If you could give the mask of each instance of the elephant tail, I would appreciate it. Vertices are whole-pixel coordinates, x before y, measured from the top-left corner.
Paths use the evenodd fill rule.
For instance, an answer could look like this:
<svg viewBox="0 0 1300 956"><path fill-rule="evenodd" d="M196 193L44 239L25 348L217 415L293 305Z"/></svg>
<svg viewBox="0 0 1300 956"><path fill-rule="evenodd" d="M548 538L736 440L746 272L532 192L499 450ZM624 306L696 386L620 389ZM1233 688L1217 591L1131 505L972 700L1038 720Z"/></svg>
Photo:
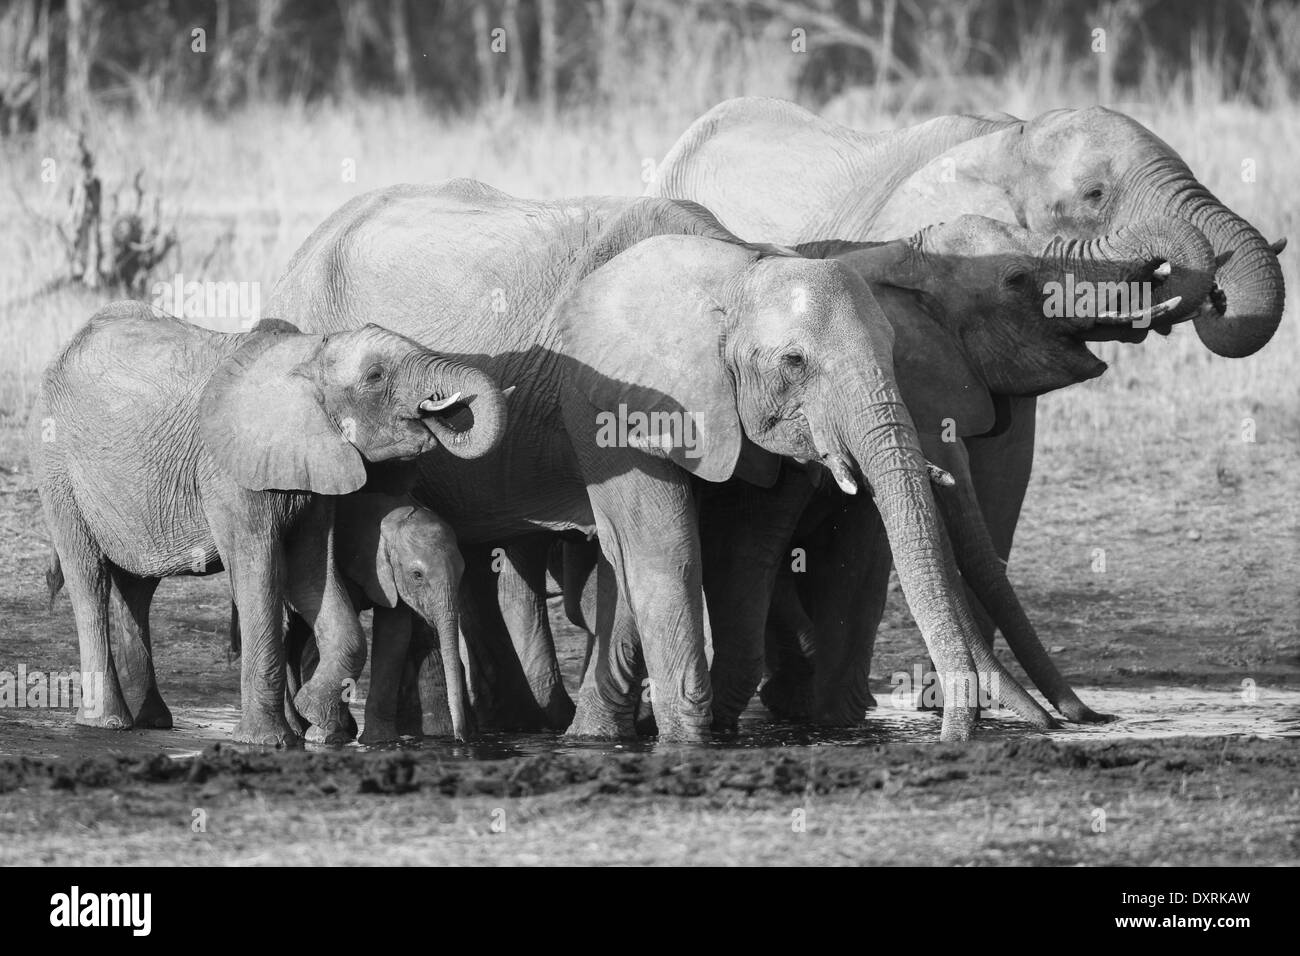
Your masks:
<svg viewBox="0 0 1300 956"><path fill-rule="evenodd" d="M52 611L57 594L63 588L65 581L59 556L56 550L51 548L45 574L48 595L49 609Z"/></svg>

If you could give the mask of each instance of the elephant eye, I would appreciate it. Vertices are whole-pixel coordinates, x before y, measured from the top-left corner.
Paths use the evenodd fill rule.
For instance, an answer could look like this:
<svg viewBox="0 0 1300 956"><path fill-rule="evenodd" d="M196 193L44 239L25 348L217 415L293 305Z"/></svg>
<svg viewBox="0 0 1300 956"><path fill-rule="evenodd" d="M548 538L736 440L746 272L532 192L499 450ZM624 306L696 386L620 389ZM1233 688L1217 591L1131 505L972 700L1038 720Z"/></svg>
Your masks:
<svg viewBox="0 0 1300 956"><path fill-rule="evenodd" d="M782 356L782 364L787 368L793 371L799 371L803 370L806 364L805 356L797 352L789 352Z"/></svg>
<svg viewBox="0 0 1300 956"><path fill-rule="evenodd" d="M1016 289L1022 289L1026 287L1029 281L1029 273L1017 270L1009 273L1004 277L1004 285L1009 288Z"/></svg>
<svg viewBox="0 0 1300 956"><path fill-rule="evenodd" d="M380 364L375 364L368 369L365 375L364 379L367 384L377 384L383 380L384 376L384 369Z"/></svg>
<svg viewBox="0 0 1300 956"><path fill-rule="evenodd" d="M1095 202L1100 201L1104 194L1103 188L1099 185L1094 185L1085 191L1084 198L1090 202Z"/></svg>
<svg viewBox="0 0 1300 956"><path fill-rule="evenodd" d="M417 568L413 568L410 573L413 579L418 580L422 580L424 576L423 572Z"/></svg>

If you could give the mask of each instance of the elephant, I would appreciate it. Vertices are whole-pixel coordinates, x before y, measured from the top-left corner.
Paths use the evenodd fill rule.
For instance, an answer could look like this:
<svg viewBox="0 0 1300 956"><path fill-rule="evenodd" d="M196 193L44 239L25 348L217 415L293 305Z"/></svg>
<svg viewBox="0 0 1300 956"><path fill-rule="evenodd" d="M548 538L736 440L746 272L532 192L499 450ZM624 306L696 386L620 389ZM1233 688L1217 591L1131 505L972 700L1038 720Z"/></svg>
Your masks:
<svg viewBox="0 0 1300 956"><path fill-rule="evenodd" d="M852 241L884 240L971 212L1071 241L1093 239L1166 215L1195 228L1209 240L1215 263L1212 292L1198 303L1185 301L1200 339L1216 355L1242 358L1263 347L1276 329L1283 310L1284 288L1278 259L1286 240L1268 244L1259 231L1214 198L1170 147L1135 120L1108 109L1054 110L1027 122L1008 116L945 116L902 130L867 134L829 122L794 104L774 99L744 98L725 101L694 122L669 150L646 191L647 195L694 200L708 207L725 226L746 240L799 245L832 239ZM987 433L965 432L961 442L972 489L998 557L1008 559L1033 461L1036 394L1011 394L998 403L997 427ZM1179 314L1149 325L1110 324L1093 329L1086 338L1139 342L1187 315ZM984 637L991 641L994 628L984 609L974 607ZM849 557L825 555L825 565L861 570ZM886 575L871 575L872 603L882 599ZM843 534L825 545L850 544Z"/></svg>
<svg viewBox="0 0 1300 956"><path fill-rule="evenodd" d="M79 711L76 722L102 727L165 726L171 722L154 681L148 619L151 598L161 578L227 571L241 619L241 716L233 735L237 742L283 747L298 738L285 719L282 608L286 603L314 625L321 643L322 665L294 703L326 738L340 726L340 685L358 675L365 661L364 637L335 565L334 498L363 488L370 465L449 454L465 461L491 453L504 434L505 400L490 376L370 323L331 337L270 328L230 335L203 329L133 301L102 308L79 330L45 370L29 426L30 455L44 514L76 616L82 672L103 675L105 703L98 716ZM111 592L124 610L133 645L146 657L144 702L133 714L123 696L109 642L108 611Z"/></svg>
<svg viewBox="0 0 1300 956"><path fill-rule="evenodd" d="M961 437L996 429L998 401L1009 395L1035 395L1096 377L1106 368L1086 347L1086 340L1115 328L1148 323L1165 333L1210 292L1215 261L1207 239L1194 227L1173 218L1159 218L1093 241L1068 243L985 217L965 215L891 242L824 241L796 246L801 254L840 260L868 283L894 333L894 363L900 391L917 428L925 458L950 472L956 481L936 494L955 548L958 566L973 590L972 606L985 606L1034 683L1068 720L1102 719L1080 701L1051 661L1010 584L974 499ZM750 626L776 643L770 657L792 663L796 644L817 666L801 673L810 686L799 687L790 672L764 685L764 702L781 717L800 710L792 701L803 693L812 701L803 708L822 723L855 723L871 702L867 688L872 642L856 640L863 622L879 622L889 568L888 549L869 503L837 494L829 485L809 502L790 499L799 527L793 541L779 543L781 554L792 544L806 554L808 574L778 573L771 621ZM722 673L726 635L715 632L715 718L734 723L758 685L763 647L751 632L745 652L737 655L739 675ZM1092 309L1086 315L1047 316L1045 297L1068 282L1077 288L1112 289L1138 284L1151 300L1124 314ZM563 566L566 607L571 621L582 627L591 614L579 604L592 568L577 547L568 546ZM771 556L734 547L737 533L724 534L734 549L718 560L771 568ZM735 580L759 615L765 610L757 583L739 573ZM833 574L818 564L840 538L844 568ZM804 616L803 603L819 612L820 628ZM773 524L773 507L764 516Z"/></svg>
<svg viewBox="0 0 1300 956"><path fill-rule="evenodd" d="M846 494L869 484L891 541L902 587L937 666L953 681L954 705L944 709L941 739L969 739L977 712L971 623L938 522L927 470L892 373L892 336L865 284L841 264L739 242L699 205L664 199L604 197L543 202L518 199L470 180L375 190L345 204L309 237L274 288L267 310L314 331L336 333L370 318L422 342L432 342L517 389L501 446L455 474L421 469L415 497L436 506L466 545L489 543L539 531L597 533L606 572L597 628L603 638L632 623L654 691L660 740L702 741L710 731L713 701L704 648L700 536L692 480L767 479L782 458L823 463ZM622 701L594 682L581 688L571 734L611 738L629 731ZM466 613L465 641L476 644Z"/></svg>
<svg viewBox="0 0 1300 956"><path fill-rule="evenodd" d="M371 745L395 741L399 736L398 711L404 679L419 693L415 707L424 717L420 731L467 741L471 728L468 711L469 696L460 657L459 592L464 566L454 531L439 515L401 495L362 491L340 497L335 506L335 559L357 613L373 608L371 672L361 743ZM302 679L302 668L315 658L310 625L292 613L286 642L290 698Z"/></svg>

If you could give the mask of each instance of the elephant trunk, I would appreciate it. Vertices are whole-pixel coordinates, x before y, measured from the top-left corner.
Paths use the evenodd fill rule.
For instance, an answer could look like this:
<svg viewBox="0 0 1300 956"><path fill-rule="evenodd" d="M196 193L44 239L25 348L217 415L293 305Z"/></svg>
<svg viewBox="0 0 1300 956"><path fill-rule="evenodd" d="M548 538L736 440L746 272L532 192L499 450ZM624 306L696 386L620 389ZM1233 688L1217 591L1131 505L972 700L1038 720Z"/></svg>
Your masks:
<svg viewBox="0 0 1300 956"><path fill-rule="evenodd" d="M996 550L974 494L963 450L959 444L954 451L953 471L956 485L936 495L946 523L952 535L957 566L972 592L1006 638L1008 644L1031 680L1061 714L1071 721L1095 723L1105 719L1083 703L1049 657L1006 575L1005 565Z"/></svg>
<svg viewBox="0 0 1300 956"><path fill-rule="evenodd" d="M813 421L814 441L826 465L844 491L856 491L852 463L870 485L886 530L903 591L940 675L946 701L940 738L948 742L969 739L977 714L977 679L966 635L959 620L957 585L947 571L939 525L925 465L910 417L894 383L883 376L868 376L858 389L840 392L868 397L855 408L832 412L824 432Z"/></svg>
<svg viewBox="0 0 1300 956"><path fill-rule="evenodd" d="M1199 338L1212 352L1225 357L1243 357L1255 353L1268 342L1279 325L1284 305L1284 282L1277 254L1257 230L1207 194L1184 211L1184 215L1206 235L1217 257L1216 289L1209 306L1193 322Z"/></svg>
<svg viewBox="0 0 1300 956"><path fill-rule="evenodd" d="M1199 230L1184 220L1162 215L1119 229L1111 234L1090 240L1056 241L1057 257L1061 270L1091 284L1098 294L1096 314L1074 320L1089 338L1113 338L1114 327L1123 325L1143 329L1153 326L1167 330L1173 323L1193 317L1211 293L1215 266L1213 249L1208 239Z"/></svg>
<svg viewBox="0 0 1300 956"><path fill-rule="evenodd" d="M412 393L418 397L416 403L422 421L443 447L458 459L473 459L482 457L496 448L504 434L506 422L506 397L489 375L475 368L445 359L419 361L409 372Z"/></svg>
<svg viewBox="0 0 1300 956"><path fill-rule="evenodd" d="M465 741L469 738L468 695L460 654L460 638L458 614L455 608L453 593L451 603L444 603L442 609L431 621L437 632L440 652L444 671L447 700L454 736L458 741Z"/></svg>

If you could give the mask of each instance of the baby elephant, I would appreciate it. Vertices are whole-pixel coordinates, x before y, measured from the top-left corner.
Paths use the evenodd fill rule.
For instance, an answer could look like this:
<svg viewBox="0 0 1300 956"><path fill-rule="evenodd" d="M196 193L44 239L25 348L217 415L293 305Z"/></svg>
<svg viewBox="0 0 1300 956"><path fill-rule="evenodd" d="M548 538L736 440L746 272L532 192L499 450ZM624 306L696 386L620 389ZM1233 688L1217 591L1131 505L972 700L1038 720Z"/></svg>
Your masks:
<svg viewBox="0 0 1300 956"><path fill-rule="evenodd" d="M95 715L79 710L77 722L105 727L164 726L171 723L148 667L142 669L149 684L134 715L125 701L110 647L108 606L114 592L127 629L149 653L148 610L161 578L228 571L241 622L241 719L233 735L240 742L282 746L297 738L285 718L282 609L286 603L316 628L322 665L295 697L295 707L325 736L337 732L342 720L341 689L358 676L365 660L364 636L335 564L334 502L366 484L369 463L409 459L442 447L458 458L478 458L498 445L504 426L504 398L488 376L375 325L328 335L298 333L285 323L240 334L223 334L196 327L133 301L106 306L79 331L46 370L33 411L30 454L46 521L74 607L83 673L102 676L104 702Z"/></svg>
<svg viewBox="0 0 1300 956"><path fill-rule="evenodd" d="M462 742L469 735L467 687L459 653L459 588L464 565L453 529L436 514L403 496L363 492L338 499L335 520L335 559L358 612L374 608L371 679L361 743L374 744L398 739L397 711L408 666L416 677L425 732L447 731L446 718L449 713L451 735ZM314 657L310 628L301 619L291 622L288 650L290 688L300 679L299 669ZM432 655L432 644L422 625L436 633L441 661Z"/></svg>

